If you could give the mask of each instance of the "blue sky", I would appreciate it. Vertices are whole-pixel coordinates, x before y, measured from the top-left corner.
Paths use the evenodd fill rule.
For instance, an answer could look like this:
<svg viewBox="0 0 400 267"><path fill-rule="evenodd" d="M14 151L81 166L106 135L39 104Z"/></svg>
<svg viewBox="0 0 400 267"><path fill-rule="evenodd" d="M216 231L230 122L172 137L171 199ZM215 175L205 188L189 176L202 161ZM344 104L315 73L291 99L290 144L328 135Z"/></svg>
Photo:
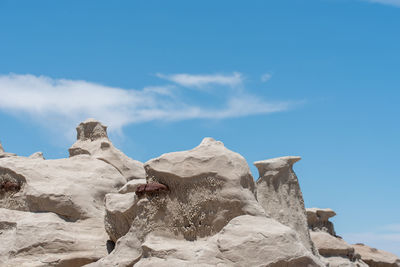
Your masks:
<svg viewBox="0 0 400 267"><path fill-rule="evenodd" d="M279 156L300 155L304 159L295 165L307 207L330 207L338 213L334 220L337 233L351 242L361 242L400 254L400 181L398 171L400 96L400 0L363 1L359 0L199 1L14 1L0 0L0 138L6 151L26 156L42 150L47 158L67 157L67 148L74 142L76 125L88 117L94 117L108 124L112 141L128 155L143 162L167 152L189 149L199 144L203 137L210 136L223 141L227 147L242 154L248 161L255 178L259 176L251 162Z"/></svg>

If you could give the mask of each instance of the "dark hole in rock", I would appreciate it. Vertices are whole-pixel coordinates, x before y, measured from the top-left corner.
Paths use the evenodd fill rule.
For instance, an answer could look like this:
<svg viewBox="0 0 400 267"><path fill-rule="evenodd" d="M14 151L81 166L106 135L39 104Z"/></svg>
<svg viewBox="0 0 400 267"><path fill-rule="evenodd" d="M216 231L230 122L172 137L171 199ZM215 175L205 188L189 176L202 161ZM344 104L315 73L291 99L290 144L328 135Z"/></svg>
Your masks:
<svg viewBox="0 0 400 267"><path fill-rule="evenodd" d="M115 242L111 240L107 240L106 245L107 251L109 254L114 250L115 246Z"/></svg>

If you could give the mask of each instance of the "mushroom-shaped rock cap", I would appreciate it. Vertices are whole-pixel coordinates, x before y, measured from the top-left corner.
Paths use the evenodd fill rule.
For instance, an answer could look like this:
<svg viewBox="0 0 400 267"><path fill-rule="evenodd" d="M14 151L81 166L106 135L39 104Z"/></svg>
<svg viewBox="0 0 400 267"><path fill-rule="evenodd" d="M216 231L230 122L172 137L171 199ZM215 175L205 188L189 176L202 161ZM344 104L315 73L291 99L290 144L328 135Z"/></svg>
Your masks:
<svg viewBox="0 0 400 267"><path fill-rule="evenodd" d="M284 157L281 157L270 159L259 161L254 162L254 164L257 168L259 172L260 177L262 176L268 171L278 170L289 166L290 167L295 163L300 160L301 160L301 156L288 156Z"/></svg>
<svg viewBox="0 0 400 267"><path fill-rule="evenodd" d="M306 208L307 216L309 219L310 222L310 219L318 219L322 221L328 221L328 219L335 216L336 214L333 210L328 208L324 209L316 208Z"/></svg>
<svg viewBox="0 0 400 267"><path fill-rule="evenodd" d="M243 179L249 180L248 183L252 184L252 190L254 190L254 181L251 176L249 168L246 161L241 155L226 148L223 143L208 137L203 139L201 143L198 146L191 150L168 153L162 155L145 163L145 169L149 174L156 173L167 173L182 178L189 178L212 173L216 173L229 179L238 179L242 176L246 176Z"/></svg>
<svg viewBox="0 0 400 267"><path fill-rule="evenodd" d="M108 138L107 131L107 126L106 126L102 124L98 121L94 119L90 118L80 123L76 129L77 131L77 139L82 141L89 140L96 140L102 138Z"/></svg>

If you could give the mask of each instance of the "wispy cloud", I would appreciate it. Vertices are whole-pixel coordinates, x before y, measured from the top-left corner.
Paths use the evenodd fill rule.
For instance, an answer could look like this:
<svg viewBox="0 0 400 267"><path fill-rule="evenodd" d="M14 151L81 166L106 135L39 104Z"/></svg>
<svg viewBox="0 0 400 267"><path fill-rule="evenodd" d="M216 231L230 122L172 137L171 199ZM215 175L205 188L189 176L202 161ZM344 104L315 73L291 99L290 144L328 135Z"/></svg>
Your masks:
<svg viewBox="0 0 400 267"><path fill-rule="evenodd" d="M270 80L272 78L272 74L268 73L264 73L266 74L261 75L261 80L262 82L266 82Z"/></svg>
<svg viewBox="0 0 400 267"><path fill-rule="evenodd" d="M394 253L398 256L400 256L400 224L391 224L389 225L383 226L370 232L352 233L343 234L343 238L350 243L363 243L369 246Z"/></svg>
<svg viewBox="0 0 400 267"><path fill-rule="evenodd" d="M183 99L178 92L179 88L172 86L146 87L140 90L117 88L81 80L53 79L43 76L9 74L11 75L0 75L0 110L17 115L27 115L34 119L47 125L55 125L64 129L74 127L81 121L89 117L93 117L98 119L110 126L110 130L118 130L127 125L157 120L168 121L174 121L192 119L220 119L245 116L283 111L289 108L289 102L268 102L254 95L249 94L242 90L233 92L229 94L222 94L222 99L217 108L207 105L207 101L200 102L195 98L190 98L190 93ZM216 79L219 83L236 84L222 79ZM185 83L197 86L194 81ZM240 77L240 75L233 75L233 77Z"/></svg>
<svg viewBox="0 0 400 267"><path fill-rule="evenodd" d="M234 87L242 84L243 80L243 76L240 72L235 72L230 75L215 74L209 75L187 74L183 73L179 74L169 74L169 75L158 73L156 75L157 77L173 82L182 86L188 87L203 88L210 85L220 85Z"/></svg>
<svg viewBox="0 0 400 267"><path fill-rule="evenodd" d="M397 7L400 7L400 0L364 0L372 3L384 4L385 5L389 5Z"/></svg>

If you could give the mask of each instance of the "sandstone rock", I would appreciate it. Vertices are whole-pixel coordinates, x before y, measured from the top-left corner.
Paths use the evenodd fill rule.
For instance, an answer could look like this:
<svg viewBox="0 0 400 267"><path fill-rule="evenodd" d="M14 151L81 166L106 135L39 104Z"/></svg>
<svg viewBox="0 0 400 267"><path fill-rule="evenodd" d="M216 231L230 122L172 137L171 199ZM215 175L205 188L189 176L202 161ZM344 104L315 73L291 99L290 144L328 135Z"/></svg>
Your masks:
<svg viewBox="0 0 400 267"><path fill-rule="evenodd" d="M330 218L336 215L336 214L333 210L329 209L310 208L306 209L307 213L307 219L310 230L311 238L320 255L323 257L322 260L329 264L329 267L367 267L368 265L362 261L360 255L355 252L354 248L341 238L336 236L332 222L329 221Z"/></svg>
<svg viewBox="0 0 400 267"><path fill-rule="evenodd" d="M318 231L324 231L334 236L336 235L334 228L333 223L329 221L329 218L333 217L337 214L332 210L330 209L308 208L306 210L307 213L307 217L308 225L311 230Z"/></svg>
<svg viewBox="0 0 400 267"><path fill-rule="evenodd" d="M327 257L334 256L340 256L352 259L354 256L354 248L348 244L343 239L333 236L328 233L321 231L311 231L310 234L313 242L318 249L319 253L323 256Z"/></svg>
<svg viewBox="0 0 400 267"><path fill-rule="evenodd" d="M29 158L34 159L43 159L43 160L45 159L42 152L37 152L33 153L33 154L29 156Z"/></svg>
<svg viewBox="0 0 400 267"><path fill-rule="evenodd" d="M147 266L263 266L279 267L281 266L298 267L324 266L322 262L305 248L294 231L272 219L247 215L234 217L219 233L211 237L190 241L178 239L155 232L148 234L143 243L131 243L131 255L123 244L128 240L137 240L131 232L117 241L117 246L125 251L113 252L103 259L87 266L128 266L132 265L140 267Z"/></svg>
<svg viewBox="0 0 400 267"><path fill-rule="evenodd" d="M107 127L96 120L92 119L89 119L79 124L77 128L77 141L69 149L70 157L73 157L77 155L89 155L97 159L102 160L116 168L128 181L134 179L145 179L145 172L142 163L130 158L113 146L107 135Z"/></svg>
<svg viewBox="0 0 400 267"><path fill-rule="evenodd" d="M356 253L360 254L362 260L366 263L371 267L399 267L400 265L400 259L395 255L391 253L373 248L370 247L363 244L356 244L352 246L354 248Z"/></svg>
<svg viewBox="0 0 400 267"><path fill-rule="evenodd" d="M369 265L362 261L358 259L353 261L351 261L347 258L338 256L331 256L333 257L329 257L323 258L323 260L327 265L329 267L369 267Z"/></svg>
<svg viewBox="0 0 400 267"><path fill-rule="evenodd" d="M128 231L130 227L135 216L135 205L138 200L138 198L135 193L118 194L116 193L110 193L106 195L105 200L106 215L105 216L105 228L111 240L115 242L122 236L124 236Z"/></svg>
<svg viewBox="0 0 400 267"><path fill-rule="evenodd" d="M175 235L181 235L188 240L192 240L217 233L234 217L246 214L266 216L263 209L257 202L254 193L255 185L248 166L244 158L238 154L227 149L222 143L210 138L205 138L200 145L191 150L187 151L168 153L147 162L145 167L149 183L154 182L164 185L170 190L167 194L159 194L147 196L146 201L139 201L138 204L147 214L142 223L144 228L147 221L151 221L154 229L159 227L171 232Z"/></svg>
<svg viewBox="0 0 400 267"><path fill-rule="evenodd" d="M93 262L107 255L105 244L107 237L101 224L95 221L87 220L73 223L65 221L54 213L35 213L4 209L0 208L0 236L3 246L0 246L0 266L8 267L21 266L81 266L88 263Z"/></svg>
<svg viewBox="0 0 400 267"><path fill-rule="evenodd" d="M283 224L288 226L296 231L299 235L305 247L315 254L318 254L310 238L307 222L306 211L304 206L304 202L297 177L293 170L293 164L301 159L300 157L290 156L254 162L254 164L258 169L260 178L257 181L257 195L258 201L264 209L266 213Z"/></svg>
<svg viewBox="0 0 400 267"><path fill-rule="evenodd" d="M69 159L47 160L37 160L20 157L14 157L4 158L0 160L0 181L10 181L19 185L17 192L0 193L0 207L4 208L37 212L53 212L61 216L67 220L73 221L90 218L103 218L104 214L104 209L103 200L106 193L115 192L125 183L125 180L119 172L114 168L100 160L93 159L87 156L78 156Z"/></svg>
<svg viewBox="0 0 400 267"><path fill-rule="evenodd" d="M135 191L138 196L138 200L135 206L135 217L127 234L118 239L114 250L107 256L89 266L217 266L322 266L322 264L311 252L307 250L294 231L271 218L267 218L263 209L257 202L254 194L255 186L247 163L240 155L225 148L223 144L210 138L205 138L200 145L192 150L165 154L146 163L147 184L137 186ZM127 210L127 205L116 210ZM116 199L122 196L112 196ZM124 203L121 199L118 203Z"/></svg>

